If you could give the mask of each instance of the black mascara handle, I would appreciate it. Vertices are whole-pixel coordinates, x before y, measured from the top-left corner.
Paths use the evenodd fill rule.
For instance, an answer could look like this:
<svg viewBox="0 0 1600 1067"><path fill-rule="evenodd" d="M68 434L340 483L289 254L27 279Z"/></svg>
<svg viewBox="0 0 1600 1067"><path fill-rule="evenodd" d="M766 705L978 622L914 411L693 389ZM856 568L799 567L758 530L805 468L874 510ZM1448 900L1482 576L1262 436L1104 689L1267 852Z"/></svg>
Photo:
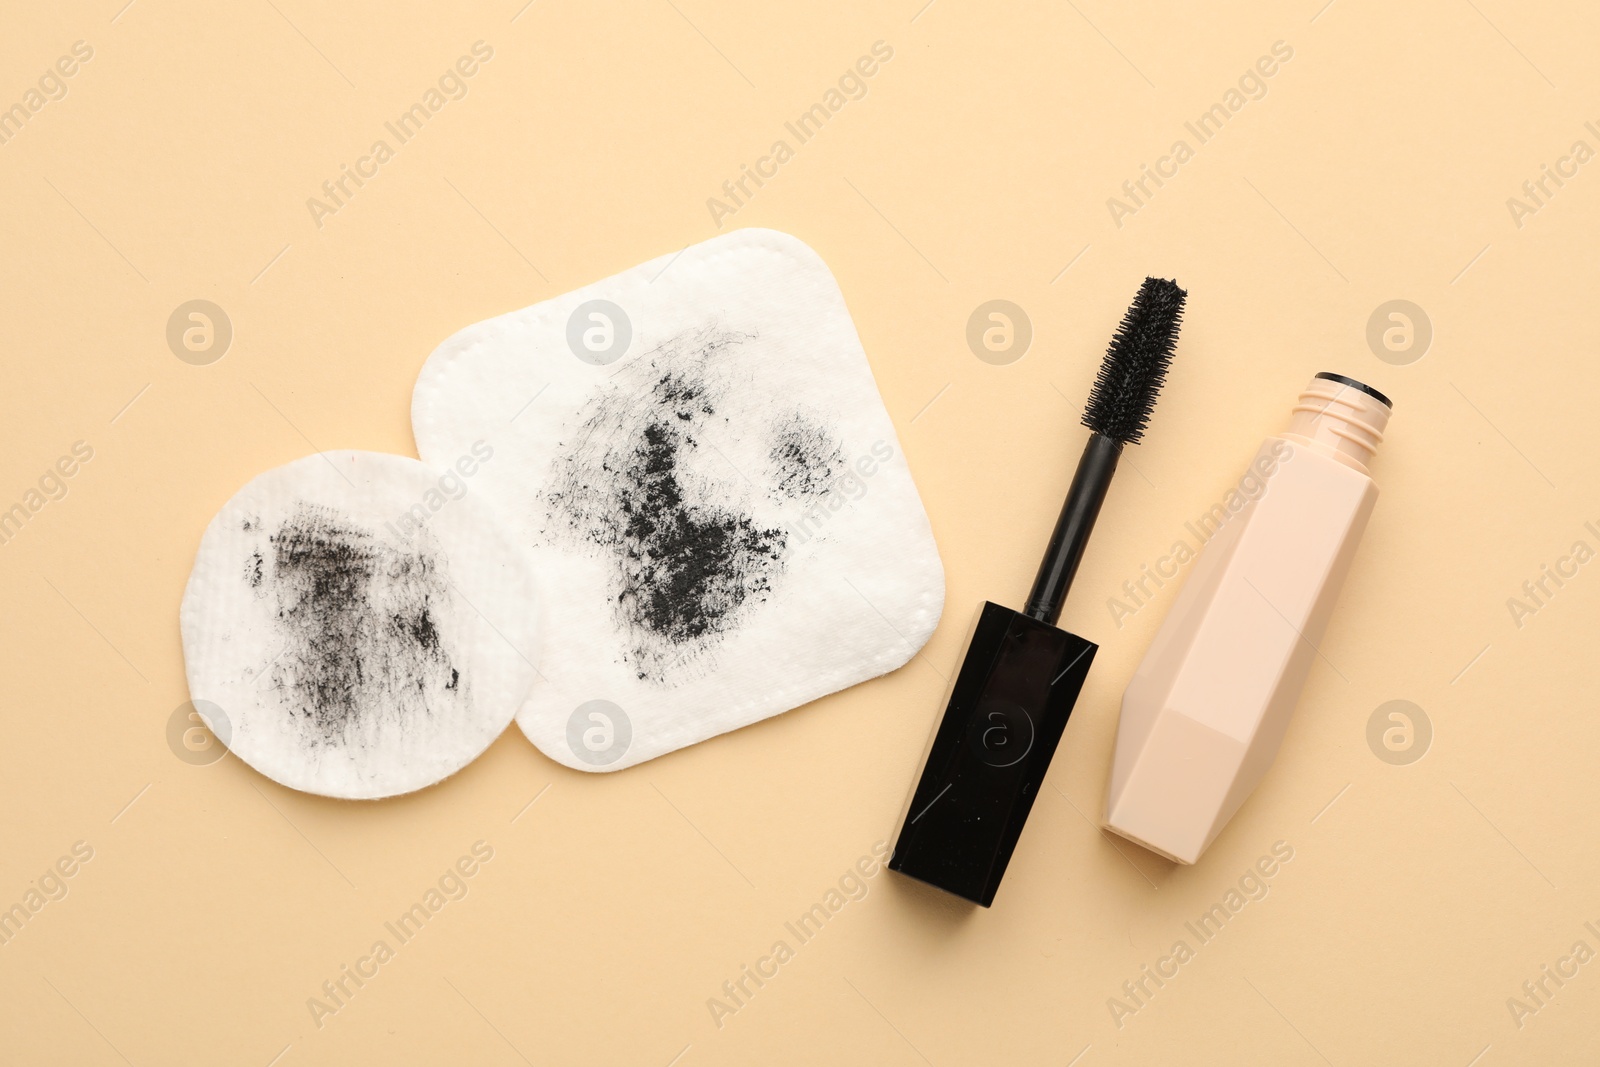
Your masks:
<svg viewBox="0 0 1600 1067"><path fill-rule="evenodd" d="M1109 488L1123 445L1115 439L1096 433L1087 442L1023 613L1036 620L1055 625Z"/></svg>

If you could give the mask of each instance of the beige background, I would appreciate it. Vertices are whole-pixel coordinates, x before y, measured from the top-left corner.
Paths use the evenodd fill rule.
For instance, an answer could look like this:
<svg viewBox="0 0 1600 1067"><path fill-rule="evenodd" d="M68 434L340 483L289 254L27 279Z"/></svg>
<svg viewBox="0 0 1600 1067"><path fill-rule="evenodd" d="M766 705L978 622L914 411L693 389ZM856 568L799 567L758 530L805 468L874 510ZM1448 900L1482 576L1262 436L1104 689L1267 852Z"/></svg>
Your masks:
<svg viewBox="0 0 1600 1067"><path fill-rule="evenodd" d="M0 1059L21 1064L633 1063L1550 1064L1594 1059L1600 963L1589 962L1519 1027L1506 1001L1600 926L1594 636L1600 565L1591 562L1518 628L1506 601L1600 523L1594 311L1600 164L1588 164L1519 228L1505 202L1600 120L1599 11L1576 2L1309 0L1286 5L980 4L955 0L751 6L702 0L459 5L107 2L8 6L0 47L0 106L9 106L79 39L95 54L0 152L0 342L6 355L0 507L10 507L80 439L95 455L0 551L7 730L0 754L0 905L10 906L80 840L94 855L0 952ZM168 747L168 720L185 698L177 604L204 523L253 474L321 447L413 451L407 410L416 369L445 335L717 233L705 203L881 39L895 58L731 220L796 233L837 272L930 514L949 575L947 617L921 656L896 674L615 776L567 772L511 732L457 778L417 795L368 807L287 792L231 759L191 766ZM1384 494L1276 768L1198 867L1178 869L1096 830L1120 691L1173 598L1173 585L1118 629L1104 603L1234 482L1310 374L1324 368L1372 381L1398 401L1376 472ZM993 910L975 910L881 872L720 1029L706 1005L892 829L977 603L1022 600L1078 449L1077 410L1120 310L1146 272L1176 276L1192 294L1177 363L1148 438L1117 483L1062 623L1103 647ZM306 1004L480 839L495 850L469 886L319 1029ZM305 205L479 39L495 57L321 229ZM1280 39L1294 59L1120 229L1105 204ZM1120 1029L1107 1004L1279 840L1295 858ZM966 347L968 315L996 297L1025 307L1036 336L1022 360L994 367ZM197 297L225 308L236 337L220 362L187 365L165 343L171 311ZM1432 348L1409 366L1379 361L1364 338L1374 308L1402 297L1426 309ZM1423 759L1393 766L1368 748L1368 717L1396 698L1420 705L1435 733Z"/></svg>

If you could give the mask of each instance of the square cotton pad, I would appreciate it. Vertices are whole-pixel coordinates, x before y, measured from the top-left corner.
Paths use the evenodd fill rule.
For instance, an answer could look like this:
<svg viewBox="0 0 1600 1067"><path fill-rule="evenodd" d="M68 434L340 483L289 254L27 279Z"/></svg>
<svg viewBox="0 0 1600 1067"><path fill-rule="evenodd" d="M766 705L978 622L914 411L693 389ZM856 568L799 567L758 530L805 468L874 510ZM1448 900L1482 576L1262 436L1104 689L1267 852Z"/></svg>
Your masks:
<svg viewBox="0 0 1600 1067"><path fill-rule="evenodd" d="M517 722L536 746L556 761L581 770L617 770L768 717L899 667L927 641L942 612L945 582L930 526L838 286L818 254L792 236L747 228L668 255L571 293L469 327L440 344L420 373L413 399L413 425L420 456L444 468L480 439L495 449L470 488L495 505L530 553L540 586L544 656Z"/></svg>

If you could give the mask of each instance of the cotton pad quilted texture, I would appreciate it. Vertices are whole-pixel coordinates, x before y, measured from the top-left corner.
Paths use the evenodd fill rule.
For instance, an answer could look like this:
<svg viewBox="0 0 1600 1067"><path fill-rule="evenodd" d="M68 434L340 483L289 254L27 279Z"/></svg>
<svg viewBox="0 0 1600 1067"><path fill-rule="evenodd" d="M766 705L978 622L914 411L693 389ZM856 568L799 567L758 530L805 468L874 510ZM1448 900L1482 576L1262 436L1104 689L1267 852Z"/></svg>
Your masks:
<svg viewBox="0 0 1600 1067"><path fill-rule="evenodd" d="M474 759L509 725L535 676L536 595L528 557L486 504L465 492L464 466L437 472L410 458L344 450L308 456L254 478L220 510L205 532L181 607L182 638L191 700L214 733L240 758L264 775L295 789L336 797L366 800L408 792L441 780ZM472 470L490 447L481 442L469 454Z"/></svg>
<svg viewBox="0 0 1600 1067"><path fill-rule="evenodd" d="M419 452L428 462L445 466L480 438L496 450L471 489L494 503L532 555L543 595L545 655L517 722L535 745L556 761L580 770L621 769L773 715L899 667L929 639L942 611L945 582L928 521L838 286L823 261L802 242L779 232L740 230L647 263L583 289L470 327L445 341L425 363L413 396L413 424Z"/></svg>

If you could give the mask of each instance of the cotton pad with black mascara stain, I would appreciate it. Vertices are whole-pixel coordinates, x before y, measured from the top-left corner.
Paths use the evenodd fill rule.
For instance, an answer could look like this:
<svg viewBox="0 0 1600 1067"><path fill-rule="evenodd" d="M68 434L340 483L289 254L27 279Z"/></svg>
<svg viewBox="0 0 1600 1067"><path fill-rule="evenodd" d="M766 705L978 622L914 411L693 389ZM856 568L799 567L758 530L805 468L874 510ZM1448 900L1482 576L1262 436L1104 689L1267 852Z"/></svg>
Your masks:
<svg viewBox="0 0 1600 1067"><path fill-rule="evenodd" d="M496 505L533 557L549 613L546 654L517 724L546 755L580 770L620 769L770 716L899 667L925 643L943 611L943 573L925 512L838 286L817 253L789 235L754 228L732 232L540 304L472 326L445 341L426 362L413 396L413 427L421 457L441 465L493 430L498 451L473 488Z"/></svg>
<svg viewBox="0 0 1600 1067"><path fill-rule="evenodd" d="M221 508L203 537L181 608L181 626L191 700L229 750L268 778L309 793L369 800L416 790L448 776L476 757L510 722L535 675L536 593L529 559L491 509L469 492L470 481L401 456L345 451L308 456L258 476Z"/></svg>

